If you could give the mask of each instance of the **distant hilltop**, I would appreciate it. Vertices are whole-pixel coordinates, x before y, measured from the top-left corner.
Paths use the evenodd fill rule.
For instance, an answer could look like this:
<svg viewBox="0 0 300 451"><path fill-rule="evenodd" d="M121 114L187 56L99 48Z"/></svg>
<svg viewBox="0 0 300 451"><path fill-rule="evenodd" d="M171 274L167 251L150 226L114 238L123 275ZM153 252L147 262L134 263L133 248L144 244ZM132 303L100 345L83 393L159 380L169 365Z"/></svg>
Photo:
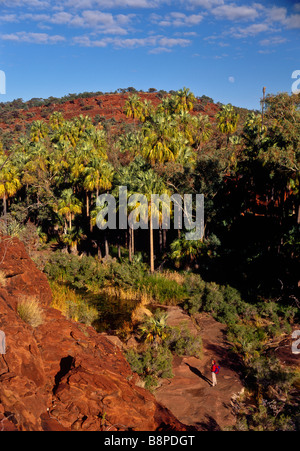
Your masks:
<svg viewBox="0 0 300 451"><path fill-rule="evenodd" d="M150 88L148 92L138 91L134 88L127 88L125 89L120 89L112 93L94 92L86 92L78 94L69 94L61 98L51 97L47 99L38 98L34 98L28 101L23 101L23 99L17 99L10 102L0 103L0 139L5 147L9 147L12 143L12 139L23 135L28 129L33 121L42 120L47 121L54 111L58 111L62 113L65 119L71 119L80 115L89 115L93 120L95 125L101 124L118 127L123 123L130 123L134 121L130 118L127 118L124 112L125 101L133 94L139 95L142 100L146 100L152 103L155 108L161 102L164 97L175 94L175 91L158 91L154 88ZM213 119L222 105L221 103L215 103L213 99L203 94L201 97L196 97L196 101L193 109L193 114L204 114ZM237 108L239 112L243 109ZM249 110L245 109L244 114Z"/></svg>

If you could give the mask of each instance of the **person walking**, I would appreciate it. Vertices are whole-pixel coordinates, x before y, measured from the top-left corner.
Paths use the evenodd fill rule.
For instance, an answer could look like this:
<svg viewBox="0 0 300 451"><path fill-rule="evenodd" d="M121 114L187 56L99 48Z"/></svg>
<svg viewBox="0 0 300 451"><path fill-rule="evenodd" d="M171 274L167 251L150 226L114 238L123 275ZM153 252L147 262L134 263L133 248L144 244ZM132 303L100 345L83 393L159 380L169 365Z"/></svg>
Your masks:
<svg viewBox="0 0 300 451"><path fill-rule="evenodd" d="M214 388L217 384L217 374L219 374L219 370L220 368L215 360L212 360L211 372L212 374L212 385Z"/></svg>

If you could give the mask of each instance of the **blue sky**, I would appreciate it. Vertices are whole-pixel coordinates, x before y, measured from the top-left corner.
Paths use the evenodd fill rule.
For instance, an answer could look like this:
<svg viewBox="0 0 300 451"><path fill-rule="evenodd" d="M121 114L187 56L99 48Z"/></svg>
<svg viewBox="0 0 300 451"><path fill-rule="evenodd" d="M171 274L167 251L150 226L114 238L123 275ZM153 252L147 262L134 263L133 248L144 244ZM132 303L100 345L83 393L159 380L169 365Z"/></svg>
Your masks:
<svg viewBox="0 0 300 451"><path fill-rule="evenodd" d="M87 91L113 91L131 86L144 90L152 89L176 90L186 86L199 96L204 94L218 101L248 108L258 108L263 86L267 87L268 93L291 92L293 71L300 70L300 1L276 0L249 2L237 0L67 0L0 0L0 69L6 73L6 95L0 95L0 101L5 102L17 98L29 99L35 97L59 96Z"/></svg>

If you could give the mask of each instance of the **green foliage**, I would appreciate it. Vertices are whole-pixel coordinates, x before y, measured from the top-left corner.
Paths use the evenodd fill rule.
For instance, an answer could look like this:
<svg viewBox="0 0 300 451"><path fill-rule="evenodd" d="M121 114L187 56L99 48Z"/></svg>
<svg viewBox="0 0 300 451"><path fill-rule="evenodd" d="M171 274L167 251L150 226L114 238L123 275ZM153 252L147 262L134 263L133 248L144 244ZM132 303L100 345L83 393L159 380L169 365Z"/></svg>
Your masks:
<svg viewBox="0 0 300 451"><path fill-rule="evenodd" d="M152 275L146 275L143 279L141 283L141 287L145 289L153 298L157 303L164 305L176 305L182 303L186 297L187 293L185 287L173 280L168 279L162 275L158 274Z"/></svg>
<svg viewBox="0 0 300 451"><path fill-rule="evenodd" d="M146 389L153 389L157 387L159 383L159 378L173 378L172 365L173 357L171 351L167 348L163 346L159 346L157 347L148 347L146 351L139 353L133 350L127 350L126 357L133 371L143 378Z"/></svg>
<svg viewBox="0 0 300 451"><path fill-rule="evenodd" d="M235 324L235 322L241 318L249 319L256 313L256 309L252 306L241 299L241 295L235 288L228 286L222 286L212 282L204 282L201 277L194 274L195 275L188 276L185 283L189 294L188 298L184 305L185 309L191 314L203 311L212 314L214 318L227 324Z"/></svg>
<svg viewBox="0 0 300 451"><path fill-rule="evenodd" d="M99 318L99 312L84 299L84 296L80 295L74 290L71 289L66 285L57 282L51 281L50 285L51 287L53 297L51 306L59 310L68 318L90 326Z"/></svg>
<svg viewBox="0 0 300 451"><path fill-rule="evenodd" d="M184 322L181 326L169 328L165 342L166 346L175 354L181 357L184 356L193 356L200 359L202 358L202 341L200 336L194 336L188 329Z"/></svg>
<svg viewBox="0 0 300 451"><path fill-rule="evenodd" d="M146 320L143 324L141 324L139 328L141 335L145 340L146 342L153 343L156 345L162 343L166 340L167 336L167 314L162 313L158 315L152 316Z"/></svg>
<svg viewBox="0 0 300 451"><path fill-rule="evenodd" d="M100 265L93 257L84 257L80 259L74 255L65 254L57 251L56 253L52 254L45 267L45 271L48 276L57 281L66 283L77 289L84 289L88 290L89 287L94 286L103 286L105 277Z"/></svg>

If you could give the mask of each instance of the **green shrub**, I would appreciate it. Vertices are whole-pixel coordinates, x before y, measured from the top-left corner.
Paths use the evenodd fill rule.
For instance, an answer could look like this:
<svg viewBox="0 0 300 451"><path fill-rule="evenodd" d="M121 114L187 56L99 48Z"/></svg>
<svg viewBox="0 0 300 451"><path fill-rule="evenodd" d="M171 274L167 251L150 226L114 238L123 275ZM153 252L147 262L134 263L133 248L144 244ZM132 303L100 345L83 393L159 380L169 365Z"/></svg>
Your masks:
<svg viewBox="0 0 300 451"><path fill-rule="evenodd" d="M145 352L139 353L133 349L126 352L126 357L131 367L132 371L137 373L143 380L147 389L152 389L158 386L160 378L173 378L172 367L173 356L170 350L163 346L159 346L157 347L148 347Z"/></svg>
<svg viewBox="0 0 300 451"><path fill-rule="evenodd" d="M179 356L193 356L197 358L202 358L202 340L200 336L196 336L192 335L185 324L177 327L170 327L168 333L167 339L165 341L166 346L174 353Z"/></svg>

